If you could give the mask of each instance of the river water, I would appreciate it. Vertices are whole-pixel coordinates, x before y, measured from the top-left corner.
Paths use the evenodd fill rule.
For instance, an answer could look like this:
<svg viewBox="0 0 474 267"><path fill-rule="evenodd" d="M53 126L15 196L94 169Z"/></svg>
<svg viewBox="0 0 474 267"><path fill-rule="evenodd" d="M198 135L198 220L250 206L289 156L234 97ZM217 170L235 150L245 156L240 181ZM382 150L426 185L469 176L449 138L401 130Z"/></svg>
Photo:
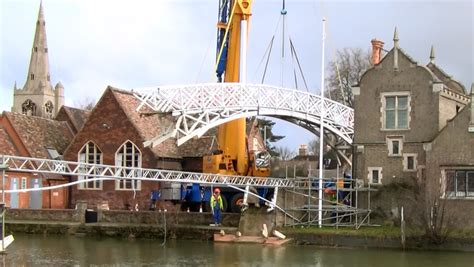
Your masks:
<svg viewBox="0 0 474 267"><path fill-rule="evenodd" d="M280 247L251 244L230 244L196 241L169 240L162 246L162 240L146 240L140 239L132 240L109 238L101 238L65 236L16 235L15 240L7 249L8 254L3 257L4 266L341 266L352 266L357 267L382 266L386 267L413 266L419 267L426 266L446 266L450 267L461 266L474 267L474 253L458 252L404 251L383 249L362 249L324 248L313 246L304 246L288 245Z"/></svg>

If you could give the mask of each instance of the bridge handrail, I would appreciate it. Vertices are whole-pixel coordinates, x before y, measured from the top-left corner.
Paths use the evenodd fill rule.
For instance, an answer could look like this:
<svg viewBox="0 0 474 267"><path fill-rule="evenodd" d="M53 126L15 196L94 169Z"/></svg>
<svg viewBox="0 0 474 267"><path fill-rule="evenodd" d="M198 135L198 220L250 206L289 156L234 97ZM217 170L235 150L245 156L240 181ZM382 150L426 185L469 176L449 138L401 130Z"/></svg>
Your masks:
<svg viewBox="0 0 474 267"><path fill-rule="evenodd" d="M245 107L274 108L311 114L320 113L320 106L321 96L309 92L263 84L221 83L206 83L202 84L164 86L134 89L132 90L137 98L141 100L141 104L135 109L138 111L145 105L156 111L164 112L187 113L200 112L204 109L213 110L228 109ZM353 109L333 100L326 98L321 98L324 99L325 117L333 117L338 114L339 118L329 118L339 120L346 126L352 128L354 122ZM334 109L335 113L329 112ZM276 96L282 96L278 99Z"/></svg>

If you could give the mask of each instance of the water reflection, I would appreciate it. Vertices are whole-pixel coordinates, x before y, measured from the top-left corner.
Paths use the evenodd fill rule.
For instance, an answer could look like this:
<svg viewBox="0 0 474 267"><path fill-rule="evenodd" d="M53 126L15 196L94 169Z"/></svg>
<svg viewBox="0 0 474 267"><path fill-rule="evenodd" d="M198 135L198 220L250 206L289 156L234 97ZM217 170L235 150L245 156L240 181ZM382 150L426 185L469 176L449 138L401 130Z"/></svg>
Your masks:
<svg viewBox="0 0 474 267"><path fill-rule="evenodd" d="M474 267L474 253L448 252L432 252L414 251L404 252L396 250L342 249L328 249L312 246L296 246L290 245L279 247L250 244L231 244L195 241L184 241L168 240L165 246L161 246L162 240L145 240L141 239L131 240L107 238L100 238L63 236L16 235L14 243L8 248L4 266L152 266L325 266L389 266L467 266Z"/></svg>

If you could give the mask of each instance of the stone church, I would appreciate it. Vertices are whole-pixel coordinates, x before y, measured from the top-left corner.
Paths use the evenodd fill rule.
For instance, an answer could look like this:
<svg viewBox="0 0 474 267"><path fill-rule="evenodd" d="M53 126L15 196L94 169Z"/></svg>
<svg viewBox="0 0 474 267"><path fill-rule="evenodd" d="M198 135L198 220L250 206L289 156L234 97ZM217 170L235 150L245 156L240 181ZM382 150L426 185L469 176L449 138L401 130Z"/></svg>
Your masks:
<svg viewBox="0 0 474 267"><path fill-rule="evenodd" d="M31 52L31 56L30 63L25 84L23 88L17 88L16 82L14 86L14 98L12 112L51 119L56 117L56 115L64 104L64 86L59 81L53 89L49 68L48 50L45 26L45 20L43 7L41 2L36 25L35 35Z"/></svg>

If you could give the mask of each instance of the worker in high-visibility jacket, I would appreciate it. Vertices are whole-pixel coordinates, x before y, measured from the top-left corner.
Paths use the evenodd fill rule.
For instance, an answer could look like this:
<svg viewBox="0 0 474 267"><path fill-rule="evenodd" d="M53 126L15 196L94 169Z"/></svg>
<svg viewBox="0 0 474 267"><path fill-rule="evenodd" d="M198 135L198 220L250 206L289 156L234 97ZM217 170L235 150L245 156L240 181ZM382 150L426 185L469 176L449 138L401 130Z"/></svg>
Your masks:
<svg viewBox="0 0 474 267"><path fill-rule="evenodd" d="M222 198L220 194L220 190L219 188L215 188L214 190L214 194L211 197L210 202L214 220L215 226L219 226L221 223L221 211L225 210L224 209L223 202Z"/></svg>

